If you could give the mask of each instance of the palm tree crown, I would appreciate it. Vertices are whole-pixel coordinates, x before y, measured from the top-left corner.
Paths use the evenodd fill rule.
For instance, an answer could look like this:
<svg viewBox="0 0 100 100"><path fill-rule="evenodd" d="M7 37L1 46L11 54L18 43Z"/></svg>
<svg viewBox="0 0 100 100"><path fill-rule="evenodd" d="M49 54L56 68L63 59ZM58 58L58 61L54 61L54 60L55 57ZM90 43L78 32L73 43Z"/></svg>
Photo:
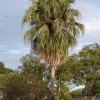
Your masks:
<svg viewBox="0 0 100 100"><path fill-rule="evenodd" d="M26 32L25 37L24 37L26 41L30 41L32 45L33 48L32 49L37 53L38 53L41 58L41 59L45 59L46 62L52 62L56 65L61 63L65 61L68 56L68 49L69 47L73 47L77 42L77 37L79 36L80 32L84 32L84 26L80 23L77 22L77 18L81 17L80 16L80 12L71 8L71 4L74 3L75 0L32 0L32 4L28 10L27 10L23 19L23 23L27 23L31 25L31 28Z"/></svg>

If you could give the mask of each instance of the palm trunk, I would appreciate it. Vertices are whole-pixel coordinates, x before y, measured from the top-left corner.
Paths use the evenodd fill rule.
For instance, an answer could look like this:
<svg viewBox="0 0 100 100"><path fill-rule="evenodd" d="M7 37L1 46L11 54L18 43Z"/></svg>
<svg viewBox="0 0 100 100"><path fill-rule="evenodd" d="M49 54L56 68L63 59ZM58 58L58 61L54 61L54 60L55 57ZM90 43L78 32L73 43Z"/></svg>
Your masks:
<svg viewBox="0 0 100 100"><path fill-rule="evenodd" d="M58 100L60 100L60 77L59 75L59 80L58 85L59 83L58 94Z"/></svg>
<svg viewBox="0 0 100 100"><path fill-rule="evenodd" d="M56 88L54 88L55 76L55 67L52 62L50 66L51 68L51 100L55 100L54 93L54 89Z"/></svg>
<svg viewBox="0 0 100 100"><path fill-rule="evenodd" d="M3 89L3 96L2 100L5 100L5 93Z"/></svg>
<svg viewBox="0 0 100 100"><path fill-rule="evenodd" d="M92 95L90 96L90 100L95 100L96 97Z"/></svg>

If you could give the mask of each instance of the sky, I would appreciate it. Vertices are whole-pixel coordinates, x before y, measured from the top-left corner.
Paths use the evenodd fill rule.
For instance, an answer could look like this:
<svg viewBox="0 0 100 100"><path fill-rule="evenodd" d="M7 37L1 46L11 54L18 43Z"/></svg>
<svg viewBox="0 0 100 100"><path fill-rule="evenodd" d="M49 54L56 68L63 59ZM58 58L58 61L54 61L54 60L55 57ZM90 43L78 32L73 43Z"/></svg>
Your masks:
<svg viewBox="0 0 100 100"><path fill-rule="evenodd" d="M4 62L5 66L9 68L16 69L20 64L20 59L24 56L30 52L30 46L24 44L23 37L25 32L28 28L28 26L23 26L25 27L21 28L22 23L22 19L26 10L29 6L29 0L9 0L9 3L8 0L0 0L0 61ZM78 39L78 43L76 47L73 51L70 51L70 53L78 53L84 45L95 43L100 43L100 0L76 0L76 1L73 6L74 8L79 10L81 13L81 17L80 22L84 24L85 26L85 31L84 36L82 36Z"/></svg>

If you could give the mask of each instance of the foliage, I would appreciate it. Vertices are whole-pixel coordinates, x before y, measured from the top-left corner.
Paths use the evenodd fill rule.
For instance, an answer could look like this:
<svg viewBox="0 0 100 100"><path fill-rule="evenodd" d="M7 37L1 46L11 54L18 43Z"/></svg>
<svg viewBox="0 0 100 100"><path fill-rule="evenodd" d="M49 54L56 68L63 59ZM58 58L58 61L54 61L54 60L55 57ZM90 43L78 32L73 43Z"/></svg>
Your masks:
<svg viewBox="0 0 100 100"><path fill-rule="evenodd" d="M66 86L65 85L60 85L60 88L58 87L58 89L56 89L57 91L56 91L56 100L72 100L72 98L69 92L69 89L67 85ZM58 85L59 86L59 85ZM59 90L60 89L60 90Z"/></svg>
<svg viewBox="0 0 100 100"><path fill-rule="evenodd" d="M0 74L4 74L7 73L12 72L12 70L8 68L6 68L3 62L0 62Z"/></svg>
<svg viewBox="0 0 100 100"><path fill-rule="evenodd" d="M85 83L84 76L83 78L84 75L82 73L82 62L80 62L80 58L78 54L75 54L71 55L66 63L62 65L58 66L56 73L56 77L57 81L60 76L60 79L64 85L67 81L67 83L77 85L81 85Z"/></svg>
<svg viewBox="0 0 100 100"><path fill-rule="evenodd" d="M58 68L56 72L56 76L58 81L57 82L58 85L56 86L59 86L59 76L60 78L60 84L64 86L66 82L72 84L74 84L74 87L78 85L85 85L85 88L84 88L82 93L85 95L91 96L89 95L94 95L94 96L99 94L100 88L100 72L99 74L100 68L100 48L99 44L92 44L90 45L84 46L82 50L81 50L79 54L73 54L73 55L69 57L69 59L66 64L59 67ZM64 84L61 84L62 83Z"/></svg>
<svg viewBox="0 0 100 100"><path fill-rule="evenodd" d="M100 45L98 44L92 44L90 45L84 46L81 52L80 51L80 55L82 66L82 71L84 75L85 81L86 81L85 86L86 94L89 95L97 95L95 94L99 93L100 89L100 84L99 86L100 80L99 82L100 76L100 72L99 74L100 68Z"/></svg>
<svg viewBox="0 0 100 100"><path fill-rule="evenodd" d="M44 76L45 78L46 65L42 62L41 62L39 58L34 56L34 55L31 51L30 54L28 54L22 58L21 57L21 61L22 65L20 66L21 72L21 73L25 75L26 74L33 74L36 78L37 76L38 80L43 80Z"/></svg>
<svg viewBox="0 0 100 100"><path fill-rule="evenodd" d="M79 98L83 96L82 91L82 89L77 89L79 90L75 90L71 92L71 96L74 98Z"/></svg>
<svg viewBox="0 0 100 100"><path fill-rule="evenodd" d="M5 88L4 87L5 94L5 98L8 100L18 100L16 99L25 100L40 100L44 99L42 100L47 100L49 91L45 83L44 83L40 81L35 77L33 76L35 75L30 74L26 76L19 74L14 73L10 73L10 74L5 75L5 80L3 84Z"/></svg>
<svg viewBox="0 0 100 100"><path fill-rule="evenodd" d="M20 69L16 72L12 71L14 72L0 74L0 87L5 93L5 100L18 100L16 99L25 100L48 100L49 98L49 91L48 84L46 84L45 80L44 82L45 74L45 69L46 67L44 63L41 63L39 59L38 58L34 58L34 60L31 55L32 54L27 55L21 59L22 63L21 70ZM2 72L4 72L3 70Z"/></svg>

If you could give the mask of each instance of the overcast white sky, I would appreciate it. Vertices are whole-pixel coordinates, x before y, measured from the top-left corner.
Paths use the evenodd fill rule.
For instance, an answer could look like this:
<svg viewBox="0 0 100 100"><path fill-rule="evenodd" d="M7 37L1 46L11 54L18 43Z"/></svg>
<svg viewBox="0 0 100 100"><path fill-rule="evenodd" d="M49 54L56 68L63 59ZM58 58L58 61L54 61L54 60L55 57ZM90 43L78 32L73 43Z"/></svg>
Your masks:
<svg viewBox="0 0 100 100"><path fill-rule="evenodd" d="M20 66L20 58L26 54L30 52L30 47L24 45L23 38L24 33L27 29L27 27L25 27L21 29L21 24L23 16L25 11L29 6L28 0L0 0L0 61L3 61L5 63L6 67L12 68L14 69L18 67L19 64ZM82 16L81 21L85 26L85 35L78 40L78 44L74 52L78 52L82 47L84 45L94 43L100 43L100 0L76 0L76 3L74 4L75 8L79 10L81 12Z"/></svg>

